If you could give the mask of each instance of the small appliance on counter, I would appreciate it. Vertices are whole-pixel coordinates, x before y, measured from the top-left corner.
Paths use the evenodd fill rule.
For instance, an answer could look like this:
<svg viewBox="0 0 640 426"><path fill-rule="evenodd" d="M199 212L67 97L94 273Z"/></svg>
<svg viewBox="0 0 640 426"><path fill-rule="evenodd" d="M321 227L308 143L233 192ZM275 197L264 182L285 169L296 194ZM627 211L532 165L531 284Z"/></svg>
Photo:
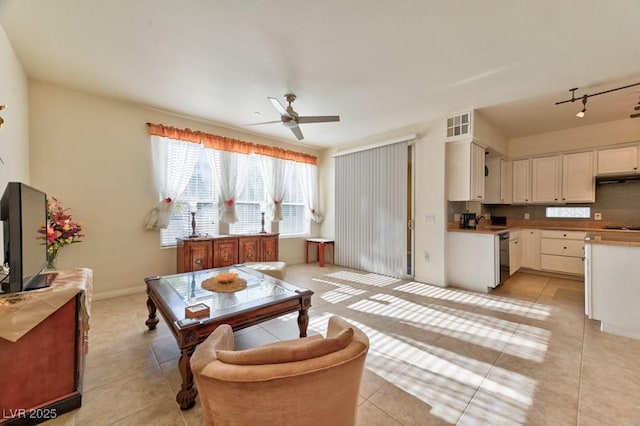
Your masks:
<svg viewBox="0 0 640 426"><path fill-rule="evenodd" d="M506 216L491 216L491 225L494 226L505 226L505 228L507 224L507 220Z"/></svg>
<svg viewBox="0 0 640 426"><path fill-rule="evenodd" d="M463 213L461 214L460 223L460 228L464 229L475 228L476 228L476 213Z"/></svg>

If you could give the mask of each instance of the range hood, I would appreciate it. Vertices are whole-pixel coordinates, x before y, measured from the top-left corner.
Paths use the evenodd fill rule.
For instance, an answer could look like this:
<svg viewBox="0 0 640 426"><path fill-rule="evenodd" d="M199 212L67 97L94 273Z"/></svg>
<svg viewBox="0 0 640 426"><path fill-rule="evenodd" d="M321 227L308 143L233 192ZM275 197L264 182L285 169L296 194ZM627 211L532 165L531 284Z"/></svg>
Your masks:
<svg viewBox="0 0 640 426"><path fill-rule="evenodd" d="M596 176L596 184L606 184L623 183L629 181L636 180L640 180L640 174L627 174L623 175L606 175Z"/></svg>

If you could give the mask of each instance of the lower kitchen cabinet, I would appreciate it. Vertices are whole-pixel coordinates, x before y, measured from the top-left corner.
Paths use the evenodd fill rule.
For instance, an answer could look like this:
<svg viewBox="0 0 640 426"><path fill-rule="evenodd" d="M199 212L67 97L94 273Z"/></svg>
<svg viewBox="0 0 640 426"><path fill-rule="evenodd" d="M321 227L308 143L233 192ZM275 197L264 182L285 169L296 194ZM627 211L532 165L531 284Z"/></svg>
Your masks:
<svg viewBox="0 0 640 426"><path fill-rule="evenodd" d="M520 269L522 265L522 244L521 231L511 231L509 238L509 275L512 275Z"/></svg>
<svg viewBox="0 0 640 426"><path fill-rule="evenodd" d="M521 231L522 251L521 267L534 270L540 270L540 259L541 254L540 243L540 239L541 231L537 229L524 229Z"/></svg>
<svg viewBox="0 0 640 426"><path fill-rule="evenodd" d="M486 233L460 232L447 232L446 272L448 285L486 293L500 283L500 259L499 236L494 234Z"/></svg>
<svg viewBox="0 0 640 426"><path fill-rule="evenodd" d="M177 240L177 272L180 273L229 266L240 263L253 262L277 261L279 256L278 250L279 234L272 234L266 233L257 235L228 235L209 237L186 238Z"/></svg>
<svg viewBox="0 0 640 426"><path fill-rule="evenodd" d="M577 231L560 231L542 230L540 241L540 269L548 271L577 275L584 275L584 239L587 232Z"/></svg>

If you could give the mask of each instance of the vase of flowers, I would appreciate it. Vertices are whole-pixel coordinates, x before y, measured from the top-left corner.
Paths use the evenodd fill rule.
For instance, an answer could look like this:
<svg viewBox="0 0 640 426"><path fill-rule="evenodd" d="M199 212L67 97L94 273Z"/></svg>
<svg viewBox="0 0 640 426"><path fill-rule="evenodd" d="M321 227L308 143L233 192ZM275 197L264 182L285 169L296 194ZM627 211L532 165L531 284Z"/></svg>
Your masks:
<svg viewBox="0 0 640 426"><path fill-rule="evenodd" d="M74 222L70 214L66 213L68 209L63 208L58 199L51 197L47 202L47 221L46 226L42 226L38 232L43 235L38 238L44 240L47 247L47 269L57 269L57 257L60 249L65 246L75 243L81 242L81 238L84 237L83 228L84 225L80 222Z"/></svg>

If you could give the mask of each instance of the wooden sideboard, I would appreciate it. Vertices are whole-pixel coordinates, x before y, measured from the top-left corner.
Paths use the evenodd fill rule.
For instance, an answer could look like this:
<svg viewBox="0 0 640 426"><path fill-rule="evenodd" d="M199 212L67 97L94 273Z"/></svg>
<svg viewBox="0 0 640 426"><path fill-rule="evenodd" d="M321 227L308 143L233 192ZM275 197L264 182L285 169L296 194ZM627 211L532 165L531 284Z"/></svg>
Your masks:
<svg viewBox="0 0 640 426"><path fill-rule="evenodd" d="M50 420L81 406L85 357L87 346L88 310L83 298L90 298L92 273L78 279L67 271L59 271L61 290L54 289L58 284L58 278L53 280L50 288L21 293L1 295L5 303L0 303L3 322L13 321L13 327L5 327L3 333L9 328L20 330L25 328L24 322L34 322L41 314L48 315L15 341L0 338L0 407L2 414L0 425L32 425ZM70 287L72 283L87 290L81 291ZM52 308L50 313L44 313L48 306ZM14 311L25 312L24 315L16 315ZM60 302L70 296L66 302Z"/></svg>
<svg viewBox="0 0 640 426"><path fill-rule="evenodd" d="M264 233L266 234L236 235L227 235L177 239L177 273L190 272L200 270L230 266L236 264L250 262L258 262L277 261L279 256L278 251L279 234Z"/></svg>

